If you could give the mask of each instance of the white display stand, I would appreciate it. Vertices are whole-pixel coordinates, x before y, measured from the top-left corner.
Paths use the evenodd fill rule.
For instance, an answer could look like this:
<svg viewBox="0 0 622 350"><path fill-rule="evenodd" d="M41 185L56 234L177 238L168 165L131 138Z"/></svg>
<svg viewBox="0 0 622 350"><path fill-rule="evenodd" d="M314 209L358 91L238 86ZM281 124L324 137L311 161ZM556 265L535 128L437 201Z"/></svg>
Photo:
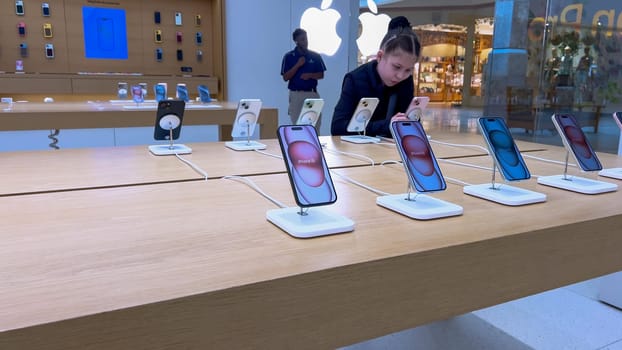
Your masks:
<svg viewBox="0 0 622 350"><path fill-rule="evenodd" d="M315 207L309 208L306 211L297 207L289 207L284 208L268 210L266 216L268 220L281 229L292 236L298 238L308 238L350 232L354 230L354 222L348 218L330 211L324 208Z"/></svg>
<svg viewBox="0 0 622 350"><path fill-rule="evenodd" d="M380 138L363 135L343 135L345 136L340 136L341 140L353 143L360 144L364 144L377 143L382 142Z"/></svg>
<svg viewBox="0 0 622 350"><path fill-rule="evenodd" d="M425 220L461 215L464 212L461 206L448 202L423 194L416 194L402 193L404 194L389 195L377 197L376 204L414 219Z"/></svg>
<svg viewBox="0 0 622 350"><path fill-rule="evenodd" d="M577 176L570 176L566 174L561 175L545 176L539 177L537 182L540 184L558 188L584 194L596 194L617 191L617 185L610 183Z"/></svg>
<svg viewBox="0 0 622 350"><path fill-rule="evenodd" d="M542 202L546 202L546 195L541 193L516 187L504 184L490 183L464 186L463 193L473 196L481 198L502 204L512 206L518 206Z"/></svg>
<svg viewBox="0 0 622 350"><path fill-rule="evenodd" d="M165 155L184 154L188 154L192 153L192 149L182 144L172 144L170 145L151 145L148 147L150 152L155 155Z"/></svg>
<svg viewBox="0 0 622 350"><path fill-rule="evenodd" d="M231 141L225 142L225 146L231 149L238 151L264 150L268 147L266 145L256 141L250 140L246 140L244 141Z"/></svg>
<svg viewBox="0 0 622 350"><path fill-rule="evenodd" d="M613 178L622 180L622 168L611 168L607 169L604 169L599 172L598 175L605 177Z"/></svg>
<svg viewBox="0 0 622 350"><path fill-rule="evenodd" d="M173 130L181 126L181 119L177 116L173 114L169 114L162 117L159 121L159 126L163 129L167 129L168 126L169 134L169 145L150 145L148 148L151 153L155 155L161 156L163 155L188 154L192 153L192 149L182 144L173 144Z"/></svg>
<svg viewBox="0 0 622 350"><path fill-rule="evenodd" d="M153 103L154 104L146 103L140 103L142 104L124 105L122 107L123 109L128 110L156 110L157 108L157 104Z"/></svg>

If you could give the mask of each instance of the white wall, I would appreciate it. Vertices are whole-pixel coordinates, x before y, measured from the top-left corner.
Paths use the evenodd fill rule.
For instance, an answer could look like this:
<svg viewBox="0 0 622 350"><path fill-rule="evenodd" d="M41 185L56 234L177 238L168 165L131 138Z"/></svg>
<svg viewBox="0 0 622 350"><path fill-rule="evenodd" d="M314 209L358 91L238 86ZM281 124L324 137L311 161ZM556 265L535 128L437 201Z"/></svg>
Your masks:
<svg viewBox="0 0 622 350"><path fill-rule="evenodd" d="M320 7L321 0L229 0L225 2L226 23L227 95L229 100L234 101L244 98L260 98L265 106L277 107L279 111L279 122L284 125L290 121L287 114L288 100L287 83L283 81L280 72L282 56L295 46L291 36L293 30L299 26L300 16L307 7ZM344 74L356 67L356 37L358 33L358 10L359 2L354 0L334 0L331 7L341 13L341 18L337 25L337 32L342 38L342 45L333 57L323 56L327 69L324 79L318 83L318 91L325 100L321 130L321 135L328 135L333 111L338 99Z"/></svg>

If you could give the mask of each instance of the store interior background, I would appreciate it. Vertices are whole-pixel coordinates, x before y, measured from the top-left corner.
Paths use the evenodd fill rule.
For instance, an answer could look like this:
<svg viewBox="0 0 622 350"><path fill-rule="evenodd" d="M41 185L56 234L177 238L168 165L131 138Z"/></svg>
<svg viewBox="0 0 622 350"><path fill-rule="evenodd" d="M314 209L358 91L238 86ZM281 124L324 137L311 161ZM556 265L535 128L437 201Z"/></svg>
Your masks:
<svg viewBox="0 0 622 350"><path fill-rule="evenodd" d="M561 140L550 124L550 114L556 111L569 110L579 115L588 137L598 151L617 153L620 148L619 130L610 116L613 111L621 110L621 88L620 24L622 5L612 0L600 1L550 0L546 2L531 0L469 0L458 3L452 0L421 1L417 0L377 0L378 13L394 17L402 14L408 18L424 44L422 58L415 70L414 84L418 95L429 95L433 102L424 121L427 129L440 128L462 132L477 132L473 118L485 115L512 115L512 131L517 139L561 145ZM329 136L331 116L340 94L343 76L363 61L356 43L360 33L359 14L370 11L366 0L323 1L319 0L228 0L224 2L225 12L224 44L225 76L219 77L225 100L235 101L245 98L260 98L264 105L278 108L280 125L288 123L288 90L279 73L283 54L294 47L291 34L300 24L302 13L309 8L320 9L324 4L341 15L334 30L342 41L333 56L323 55L327 68L324 79L320 80L318 90L325 103L320 134ZM593 29L592 20L598 10L606 28L610 22L617 29L606 32L608 57L607 71L596 69L590 86L608 87L606 94L587 94L602 101L595 103L588 100L580 106L573 102L580 100L566 87L559 88L565 97L552 104L550 79L546 78L546 64L551 57L552 39L572 30L584 35ZM527 21L504 31L512 31L515 40L519 40L528 57L528 67L516 74L523 79L509 97L505 87L494 85L509 80L495 75L501 69L493 63L487 64L492 50L497 8L517 6L529 7ZM61 130L60 146L64 148L148 144L152 141L150 128L132 130L125 136L110 140L109 133L96 130ZM1 132L0 150L47 149L47 130L20 132ZM183 142L216 141L218 132L216 127L206 126L201 128L185 127L181 137ZM561 25L561 12L576 2L584 6L582 25L576 27ZM573 55L573 67L577 66L585 44L579 40ZM548 33L544 27L545 21L533 20L539 18L557 18ZM598 69L598 44L591 42L591 54ZM569 21L576 21L571 10L563 16ZM560 57L564 45L555 41ZM494 96L486 94L486 84L490 85L488 90L498 94ZM512 18L513 12L500 18ZM597 132L593 120L599 121Z"/></svg>
<svg viewBox="0 0 622 350"><path fill-rule="evenodd" d="M562 145L548 120L553 112L567 110L577 114L587 126L592 125L595 118L600 121L597 133L593 127L586 127L587 136L599 151L617 153L619 146L619 130L612 121L611 112L622 109L619 93L614 91L606 103L592 103L601 105L598 117L588 100L580 109L573 103L553 105L545 100L544 63L550 58L551 38L557 34L561 35L572 30L582 33L590 31L594 11L585 0L585 9L593 12L583 15L583 25L576 27L559 23L544 39L544 29L537 26L539 22L526 22L524 26L512 28L516 36L522 36L529 60L523 88L529 92L519 91L506 99L505 87L496 100L487 100L482 82L488 56L492 48L496 5L511 6L518 3L529 7L529 18L557 16L567 6L576 2L551 0L546 3L526 0L508 1L464 1L457 5L455 1L446 0L425 2L410 0L378 2L378 12L392 16L403 15L409 19L424 41L422 60L416 70L415 85L418 93L427 94L436 102L432 106L459 110L444 114L451 116L451 120L439 119L429 123L425 126L448 128L463 132L476 132L472 118L483 115L517 113L518 119L526 118L525 113L532 115L527 127L519 120L518 127L512 129L515 138ZM301 13L308 7L320 7L321 1L292 1L285 3L269 0L260 4L239 0L227 1L227 18L228 96L230 100L254 96L260 98L268 105L278 107L281 124L287 122L287 87L277 74L282 54L292 48L291 33L299 25ZM324 120L329 120L339 95L343 75L360 64L361 58L356 46L359 29L358 13L369 11L365 1L333 1L331 7L343 14L336 26L337 33L344 40L334 56L324 57L327 67L325 78L319 82L319 92L325 100ZM600 1L596 8L611 11L613 27L617 23L622 5L609 1ZM258 69L254 66L240 63L253 57L240 52L261 52L264 64L271 64L271 69ZM604 78L621 87L619 70L615 66ZM578 62L584 47L581 41L574 57L574 68ZM329 135L329 122L322 125L321 135ZM502 99L498 109L486 110L486 106L497 102ZM619 30L613 30L610 39L619 42ZM566 16L569 21L574 21L573 12L569 11ZM289 22L273 21L272 18L289 18ZM592 50L593 59L597 62L596 51ZM491 63L487 69L494 72L495 68ZM262 16L269 7L271 15ZM253 32L248 28L263 28ZM237 41L231 38L246 38ZM437 80L442 81L439 88Z"/></svg>

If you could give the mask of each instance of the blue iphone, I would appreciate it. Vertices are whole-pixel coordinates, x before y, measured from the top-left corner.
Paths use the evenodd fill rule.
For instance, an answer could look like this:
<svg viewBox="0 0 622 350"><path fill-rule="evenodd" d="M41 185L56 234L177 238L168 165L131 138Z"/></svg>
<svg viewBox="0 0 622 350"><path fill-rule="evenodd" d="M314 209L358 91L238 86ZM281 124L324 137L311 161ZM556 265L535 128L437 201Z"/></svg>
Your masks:
<svg viewBox="0 0 622 350"><path fill-rule="evenodd" d="M520 153L503 118L497 117L482 117L478 119L479 127L482 133L494 160L504 178L508 181L525 180L530 178L530 173Z"/></svg>
<svg viewBox="0 0 622 350"><path fill-rule="evenodd" d="M410 182L416 191L423 192L441 191L446 189L446 183L428 141L427 136L420 122L408 120L393 120L390 125L390 129Z"/></svg>
<svg viewBox="0 0 622 350"><path fill-rule="evenodd" d="M558 131L567 150L572 154L583 171L595 171L602 170L602 166L596 154L592 148L581 128L575 118L570 114L553 114L552 119L553 123Z"/></svg>
<svg viewBox="0 0 622 350"><path fill-rule="evenodd" d="M308 207L336 203L337 197L315 128L310 125L285 125L277 128L277 135L296 202L301 207Z"/></svg>

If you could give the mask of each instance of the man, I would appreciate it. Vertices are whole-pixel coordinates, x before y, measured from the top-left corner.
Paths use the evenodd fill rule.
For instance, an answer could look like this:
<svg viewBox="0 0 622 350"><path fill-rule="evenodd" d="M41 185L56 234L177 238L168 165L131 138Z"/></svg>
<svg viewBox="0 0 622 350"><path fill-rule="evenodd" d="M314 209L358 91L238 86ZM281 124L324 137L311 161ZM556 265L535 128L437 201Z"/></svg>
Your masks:
<svg viewBox="0 0 622 350"><path fill-rule="evenodd" d="M296 123L304 101L307 98L319 98L317 91L317 80L323 79L326 68L324 62L319 54L308 49L308 45L307 34L305 30L298 28L292 34L293 40L296 44L295 48L285 54L282 61L281 74L284 80L288 82L289 96L289 104L288 113L291 119L293 125ZM316 124L316 129L319 133L321 122L321 115Z"/></svg>

